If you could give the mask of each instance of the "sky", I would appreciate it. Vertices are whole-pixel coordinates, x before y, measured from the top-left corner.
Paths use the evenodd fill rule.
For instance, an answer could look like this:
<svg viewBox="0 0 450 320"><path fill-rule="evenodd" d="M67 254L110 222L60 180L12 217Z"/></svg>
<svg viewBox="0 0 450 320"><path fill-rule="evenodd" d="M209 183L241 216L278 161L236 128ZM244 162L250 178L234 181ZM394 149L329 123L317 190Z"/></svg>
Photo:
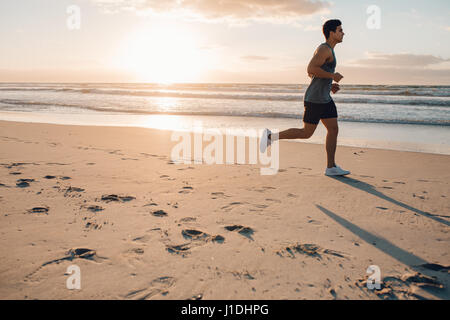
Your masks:
<svg viewBox="0 0 450 320"><path fill-rule="evenodd" d="M450 2L446 0L333 0L74 0L1 0L0 5L0 82L154 82L171 83L175 82L224 83L309 83L306 68L317 46L325 41L321 27L327 19L340 19L345 34L343 42L336 45L337 71L344 76L340 84L423 85L450 85Z"/></svg>

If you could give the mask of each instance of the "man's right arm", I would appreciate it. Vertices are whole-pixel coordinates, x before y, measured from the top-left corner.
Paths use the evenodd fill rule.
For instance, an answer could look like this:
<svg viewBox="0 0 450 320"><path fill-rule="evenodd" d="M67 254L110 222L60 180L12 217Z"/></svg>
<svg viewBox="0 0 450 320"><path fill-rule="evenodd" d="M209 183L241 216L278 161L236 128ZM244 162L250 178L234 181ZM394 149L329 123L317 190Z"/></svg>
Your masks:
<svg viewBox="0 0 450 320"><path fill-rule="evenodd" d="M318 78L325 78L332 79L338 82L342 79L342 75L338 73L332 73L324 71L321 67L331 55L331 51L325 46L320 46L316 51L308 66L307 71L309 75L312 75Z"/></svg>

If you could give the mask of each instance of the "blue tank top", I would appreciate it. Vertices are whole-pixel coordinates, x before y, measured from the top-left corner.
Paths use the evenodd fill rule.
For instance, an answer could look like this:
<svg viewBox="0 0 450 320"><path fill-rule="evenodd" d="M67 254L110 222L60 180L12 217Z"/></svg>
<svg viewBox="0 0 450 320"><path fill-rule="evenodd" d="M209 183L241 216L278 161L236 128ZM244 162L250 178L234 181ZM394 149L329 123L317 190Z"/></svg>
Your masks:
<svg viewBox="0 0 450 320"><path fill-rule="evenodd" d="M333 79L321 78L313 77L313 78L304 95L304 101L308 102L317 103L329 103L332 99L330 95L331 88ZM335 59L331 62L326 63L321 66L321 69L327 72L334 73L336 65L336 59L334 51L326 42L320 45L326 44L332 51L333 57Z"/></svg>

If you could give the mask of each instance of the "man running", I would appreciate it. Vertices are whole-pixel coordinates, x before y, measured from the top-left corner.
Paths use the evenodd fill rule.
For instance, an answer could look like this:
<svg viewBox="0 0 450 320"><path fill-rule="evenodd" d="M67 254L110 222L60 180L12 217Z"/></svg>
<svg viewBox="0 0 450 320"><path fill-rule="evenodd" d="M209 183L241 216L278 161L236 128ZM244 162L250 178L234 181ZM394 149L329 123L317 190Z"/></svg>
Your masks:
<svg viewBox="0 0 450 320"><path fill-rule="evenodd" d="M338 82L344 77L339 73L335 73L336 59L334 52L335 45L342 42L344 34L340 20L327 20L323 26L323 33L327 41L321 44L317 49L308 66L307 71L312 80L304 95L304 113L303 118L304 126L302 129L292 128L278 133L278 139L307 139L312 136L320 120L321 120L327 130L326 142L327 162L327 167L325 171L325 175L332 176L337 176L350 174L349 171L341 169L335 162L335 155L338 133L337 112L335 104L330 95L330 91L334 93L340 90ZM266 128L262 134L260 148L261 152L265 152L266 148L276 139L276 135L272 138L271 131Z"/></svg>

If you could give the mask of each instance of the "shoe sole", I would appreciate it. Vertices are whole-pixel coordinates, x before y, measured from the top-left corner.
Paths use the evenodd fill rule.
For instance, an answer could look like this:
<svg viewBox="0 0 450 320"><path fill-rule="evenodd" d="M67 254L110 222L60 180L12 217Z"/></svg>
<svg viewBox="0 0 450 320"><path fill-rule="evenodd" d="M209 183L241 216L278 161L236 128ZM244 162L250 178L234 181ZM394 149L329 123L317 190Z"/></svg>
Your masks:
<svg viewBox="0 0 450 320"><path fill-rule="evenodd" d="M348 175L351 173L349 172L350 173L338 174L327 174L325 173L326 176L343 176Z"/></svg>
<svg viewBox="0 0 450 320"><path fill-rule="evenodd" d="M261 153L264 153L268 147L268 136L267 131L264 131L262 136L261 138L260 145L260 149Z"/></svg>

